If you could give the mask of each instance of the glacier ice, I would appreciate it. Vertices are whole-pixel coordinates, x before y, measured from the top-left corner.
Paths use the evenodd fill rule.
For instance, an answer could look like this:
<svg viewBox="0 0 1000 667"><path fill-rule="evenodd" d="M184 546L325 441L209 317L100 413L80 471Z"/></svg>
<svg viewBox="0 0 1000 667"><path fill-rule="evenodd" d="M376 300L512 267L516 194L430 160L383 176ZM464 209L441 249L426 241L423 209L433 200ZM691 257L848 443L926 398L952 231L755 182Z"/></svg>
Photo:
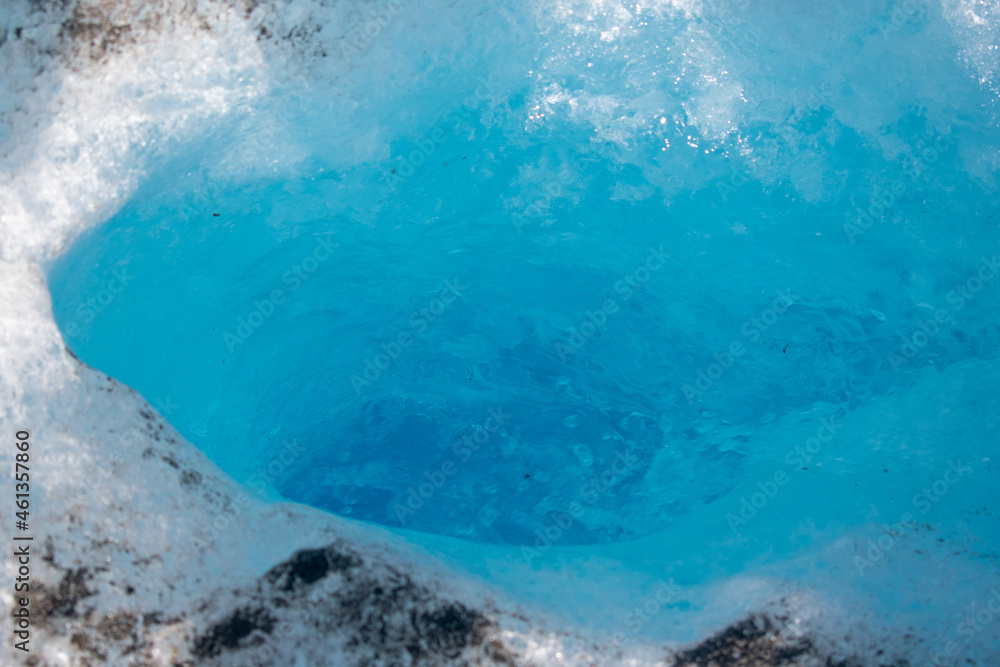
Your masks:
<svg viewBox="0 0 1000 667"><path fill-rule="evenodd" d="M129 641L103 630L130 614L179 619L141 629L133 649L155 664L180 656L244 665L254 640L291 618L281 649L305 661L488 661L657 664L671 653L693 662L722 655L733 636L761 637L758 660L785 665L844 659L858 664L989 663L1000 651L989 591L997 589L994 438L997 415L997 10L996 2L957 0L805 5L783 1L617 3L594 1L335 5L304 1L231 5L209 1L156 8L83 2L48 8L13 1L0 11L3 74L0 258L7 302L0 353L4 429L30 422L51 448L39 463L53 555L40 590L70 590L104 625L58 612L39 640L47 657L84 655L122 663ZM317 632L351 594L379 604L378 582L412 577L413 596L384 609L428 609L422 616L469 627L476 656L441 639L424 654ZM400 638L437 636L424 625L391 630ZM304 617L261 606L274 594ZM433 577L447 570L457 583L442 590ZM184 582L162 602L168 582Z"/></svg>

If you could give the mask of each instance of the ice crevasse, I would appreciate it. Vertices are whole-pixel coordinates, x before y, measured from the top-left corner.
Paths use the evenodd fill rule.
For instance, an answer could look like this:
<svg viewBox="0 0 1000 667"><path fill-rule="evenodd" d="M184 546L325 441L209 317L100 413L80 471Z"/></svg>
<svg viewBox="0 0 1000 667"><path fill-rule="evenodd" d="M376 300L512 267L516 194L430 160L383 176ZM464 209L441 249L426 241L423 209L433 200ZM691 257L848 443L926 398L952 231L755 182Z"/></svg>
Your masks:
<svg viewBox="0 0 1000 667"><path fill-rule="evenodd" d="M16 465L15 436L31 433L31 529L18 528L14 511L0 513L4 536L32 534L30 604L4 586L3 613L31 610L30 651L40 664L992 665L1000 658L996 430L1000 418L998 213L1000 5L991 1L797 3L780 0L617 2L165 2L9 2L0 6L0 337L0 421L4 466ZM2 662L29 658L11 640Z"/></svg>

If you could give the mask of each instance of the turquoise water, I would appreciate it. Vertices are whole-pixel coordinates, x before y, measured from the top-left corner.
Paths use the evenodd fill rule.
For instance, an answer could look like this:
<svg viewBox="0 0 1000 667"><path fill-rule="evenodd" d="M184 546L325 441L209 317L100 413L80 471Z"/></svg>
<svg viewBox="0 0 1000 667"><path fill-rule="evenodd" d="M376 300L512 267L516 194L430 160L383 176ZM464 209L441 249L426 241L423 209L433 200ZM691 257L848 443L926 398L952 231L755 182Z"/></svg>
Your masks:
<svg viewBox="0 0 1000 667"><path fill-rule="evenodd" d="M660 533L703 514L739 534L742 488L772 459L786 472L807 468L834 428L796 454L773 448L760 434L774 424L808 413L838 423L874 400L912 389L925 372L996 357L999 340L996 95L958 54L957 39L934 11L899 17L873 3L787 15L778 6L739 16L661 12L646 16L609 42L598 30L585 39L539 15L536 35L511 28L512 56L485 48L452 70L431 62L417 83L396 93L378 88L352 112L340 111L322 86L290 85L206 128L198 141L164 147L137 192L108 222L79 240L50 270L55 316L78 357L135 388L220 466L264 497L294 500L362 520L479 542L533 546L556 534L562 545L623 542ZM330 136L333 122L357 138L347 149ZM854 438L850 456L879 467L878 448L858 455ZM946 458L950 444L943 436L927 455ZM758 490L771 499L782 482L774 478ZM863 508L868 491L861 487L850 504Z"/></svg>

